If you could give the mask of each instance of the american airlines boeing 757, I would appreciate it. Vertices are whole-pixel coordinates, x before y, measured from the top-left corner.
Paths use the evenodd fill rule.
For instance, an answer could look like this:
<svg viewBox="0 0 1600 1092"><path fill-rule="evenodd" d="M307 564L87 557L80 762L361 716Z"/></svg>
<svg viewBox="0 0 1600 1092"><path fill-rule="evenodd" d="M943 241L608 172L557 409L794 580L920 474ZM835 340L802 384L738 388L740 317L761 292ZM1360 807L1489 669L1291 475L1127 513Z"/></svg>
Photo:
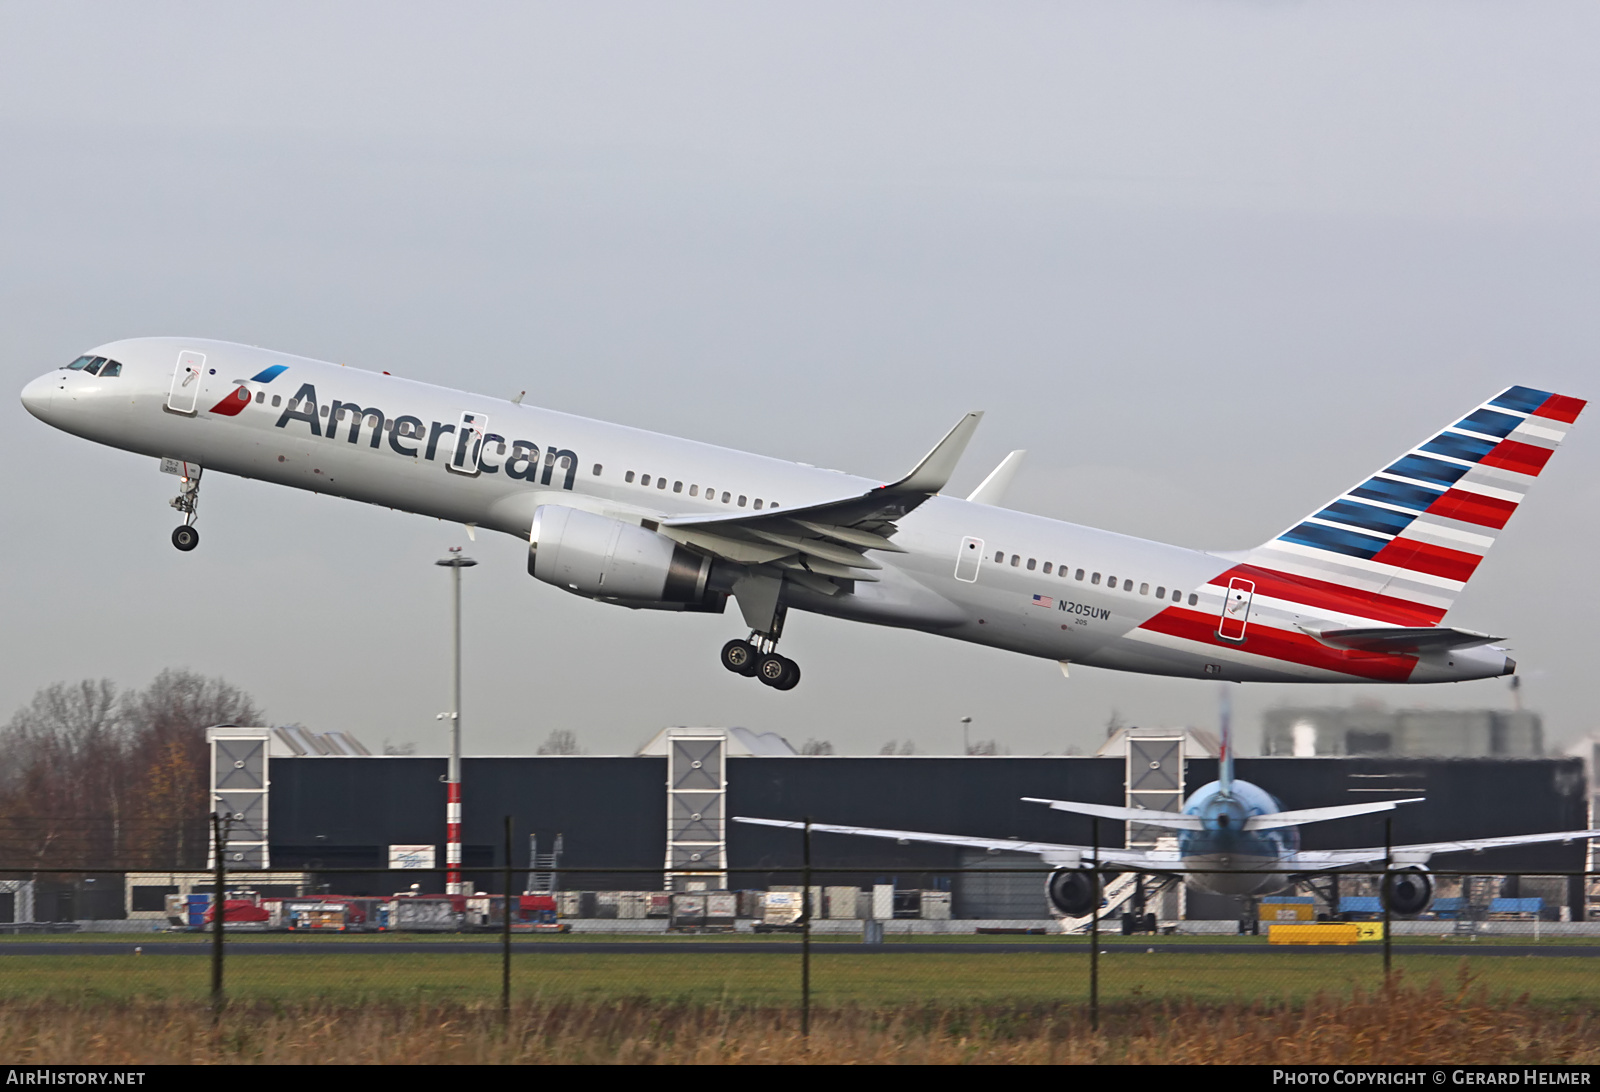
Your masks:
<svg viewBox="0 0 1600 1092"><path fill-rule="evenodd" d="M1502 390L1259 547L1229 554L1181 548L1005 509L998 502L1021 453L1015 453L966 499L941 495L982 414L969 413L902 479L885 483L343 366L225 342L157 336L104 344L26 385L21 400L34 416L69 433L153 458L180 479L173 545L193 550L203 472L253 478L445 519L525 538L531 575L580 596L632 608L721 613L733 598L749 632L722 647L722 665L783 691L799 682L799 667L776 651L789 609L933 633L1060 662L1150 674L1244 682L1448 682L1510 675L1516 668L1494 635L1442 625L1447 611L1586 403L1519 385Z"/></svg>

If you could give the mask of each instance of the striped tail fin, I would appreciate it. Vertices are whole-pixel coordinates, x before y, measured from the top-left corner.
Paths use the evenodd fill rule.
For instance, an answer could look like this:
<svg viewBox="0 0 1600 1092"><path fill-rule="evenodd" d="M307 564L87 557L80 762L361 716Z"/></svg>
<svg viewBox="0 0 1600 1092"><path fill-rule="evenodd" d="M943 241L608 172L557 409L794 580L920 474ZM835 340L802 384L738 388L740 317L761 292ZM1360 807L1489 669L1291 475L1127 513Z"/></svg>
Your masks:
<svg viewBox="0 0 1600 1092"><path fill-rule="evenodd" d="M1280 574L1321 593L1317 598L1330 608L1402 626L1435 625L1443 617L1586 404L1584 400L1514 385L1272 540L1246 553L1244 564Z"/></svg>

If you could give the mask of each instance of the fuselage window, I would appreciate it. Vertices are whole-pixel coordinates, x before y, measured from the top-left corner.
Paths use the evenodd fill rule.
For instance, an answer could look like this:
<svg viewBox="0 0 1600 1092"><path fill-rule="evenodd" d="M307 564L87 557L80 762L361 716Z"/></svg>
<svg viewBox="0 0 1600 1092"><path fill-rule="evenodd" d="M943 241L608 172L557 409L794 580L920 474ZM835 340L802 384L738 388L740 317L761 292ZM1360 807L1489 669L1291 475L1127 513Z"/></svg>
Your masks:
<svg viewBox="0 0 1600 1092"><path fill-rule="evenodd" d="M1101 581L1101 574L1097 572L1092 575L1091 583L1095 585L1099 585Z"/></svg>
<svg viewBox="0 0 1600 1092"><path fill-rule="evenodd" d="M657 488L664 491L667 486L668 481L663 477L659 477L657 480Z"/></svg>
<svg viewBox="0 0 1600 1092"><path fill-rule="evenodd" d="M756 498L753 505L754 509L759 510L763 509L763 500L760 498Z"/></svg>
<svg viewBox="0 0 1600 1092"><path fill-rule="evenodd" d="M1061 578L1067 578L1069 574L1069 568L1063 565L1058 567L1058 576ZM1081 580L1082 574L1080 570L1079 577Z"/></svg>
<svg viewBox="0 0 1600 1092"><path fill-rule="evenodd" d="M1081 582L1085 577L1085 570L1080 568L1076 570L1075 579Z"/></svg>
<svg viewBox="0 0 1600 1092"><path fill-rule="evenodd" d="M1162 586L1158 586L1156 592L1157 599L1164 599L1166 596L1166 589Z"/></svg>
<svg viewBox="0 0 1600 1092"><path fill-rule="evenodd" d="M1005 557L1004 551L997 551L995 558L995 563L1000 563L1004 561Z"/></svg>
<svg viewBox="0 0 1600 1092"><path fill-rule="evenodd" d="M266 396L264 391L258 391L256 394L255 400L257 404L264 404Z"/></svg>
<svg viewBox="0 0 1600 1092"><path fill-rule="evenodd" d="M1029 558L1026 565L1026 569L1029 571L1034 571L1036 567L1036 559L1032 558Z"/></svg>
<svg viewBox="0 0 1600 1092"><path fill-rule="evenodd" d="M651 483L652 479L650 474L645 474L641 476L640 483L643 486L648 487Z"/></svg>
<svg viewBox="0 0 1600 1092"><path fill-rule="evenodd" d="M324 417L328 416L329 412L329 406L321 406L319 410L319 414Z"/></svg>
<svg viewBox="0 0 1600 1092"><path fill-rule="evenodd" d="M1045 562L1042 569L1043 575L1050 575L1052 571L1052 563L1048 562Z"/></svg>
<svg viewBox="0 0 1600 1092"><path fill-rule="evenodd" d="M110 361L100 371L100 378L108 378L120 376L122 366L120 362Z"/></svg>
<svg viewBox="0 0 1600 1092"><path fill-rule="evenodd" d="M673 493L682 493L684 486L681 481L675 481L673 485Z"/></svg>
<svg viewBox="0 0 1600 1092"><path fill-rule="evenodd" d="M599 477L602 475L602 464L597 463L593 465L592 476Z"/></svg>
<svg viewBox="0 0 1600 1092"><path fill-rule="evenodd" d="M1198 596L1194 593L1190 593L1188 597L1188 602L1191 607L1198 604Z"/></svg>
<svg viewBox="0 0 1600 1092"><path fill-rule="evenodd" d="M574 465L574 457L565 455L559 460L559 464L562 469L571 469ZM505 446L502 442L500 446L500 454L505 454Z"/></svg>
<svg viewBox="0 0 1600 1092"><path fill-rule="evenodd" d="M1110 590L1116 590L1118 586L1118 578L1111 576L1106 579Z"/></svg>
<svg viewBox="0 0 1600 1092"><path fill-rule="evenodd" d="M625 483L633 483L635 479L635 472L629 470L625 475Z"/></svg>
<svg viewBox="0 0 1600 1092"><path fill-rule="evenodd" d="M507 443L502 442L497 445L497 455L504 456L507 452Z"/></svg>
<svg viewBox="0 0 1600 1092"><path fill-rule="evenodd" d="M747 497L741 494L738 498L737 503L739 507L745 507L747 504Z"/></svg>
<svg viewBox="0 0 1600 1092"><path fill-rule="evenodd" d="M281 401L281 396L274 395L271 403L273 408L279 408ZM393 424L391 421L390 423L391 429Z"/></svg>
<svg viewBox="0 0 1600 1092"><path fill-rule="evenodd" d="M1149 587L1148 583L1141 583L1139 590L1140 595L1149 595Z"/></svg>
<svg viewBox="0 0 1600 1092"><path fill-rule="evenodd" d="M1010 566L1015 567L1019 566L1020 562L1020 555L1014 555L1011 556Z"/></svg>
<svg viewBox="0 0 1600 1092"><path fill-rule="evenodd" d="M689 496L694 497L698 496L699 488L697 484L691 484L689 487Z"/></svg>
<svg viewBox="0 0 1600 1092"><path fill-rule="evenodd" d="M770 502L768 506L770 508L775 508L779 507L778 502Z"/></svg>
<svg viewBox="0 0 1600 1092"><path fill-rule="evenodd" d="M723 491L721 495L721 502L726 504L730 502L731 494L727 491Z"/></svg>

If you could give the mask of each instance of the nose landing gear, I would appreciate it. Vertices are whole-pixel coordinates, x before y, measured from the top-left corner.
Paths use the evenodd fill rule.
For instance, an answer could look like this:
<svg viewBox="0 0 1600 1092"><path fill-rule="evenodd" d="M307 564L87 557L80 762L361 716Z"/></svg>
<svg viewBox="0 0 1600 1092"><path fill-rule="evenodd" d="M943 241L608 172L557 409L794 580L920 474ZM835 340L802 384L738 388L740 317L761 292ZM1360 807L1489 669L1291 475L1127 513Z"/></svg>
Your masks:
<svg viewBox="0 0 1600 1092"><path fill-rule="evenodd" d="M193 464L182 464L185 472L181 478L179 495L169 502L172 507L184 515L184 523L172 532L171 541L177 549L184 552L192 551L198 545L199 535L193 525L197 519L196 515L201 468Z"/></svg>

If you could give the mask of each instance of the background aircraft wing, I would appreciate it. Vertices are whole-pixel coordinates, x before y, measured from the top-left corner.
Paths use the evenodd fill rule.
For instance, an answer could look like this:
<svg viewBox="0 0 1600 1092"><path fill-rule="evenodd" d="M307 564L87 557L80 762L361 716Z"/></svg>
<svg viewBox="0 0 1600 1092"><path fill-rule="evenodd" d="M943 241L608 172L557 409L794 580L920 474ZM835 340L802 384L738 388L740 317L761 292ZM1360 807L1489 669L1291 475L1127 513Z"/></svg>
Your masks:
<svg viewBox="0 0 1600 1092"><path fill-rule="evenodd" d="M742 564L776 566L784 577L829 596L841 590L832 578L872 581L881 564L866 556L865 551L906 552L889 540L897 529L895 522L943 489L982 418L981 411L966 414L906 477L854 496L804 506L709 517L667 517L644 525L682 544Z"/></svg>
<svg viewBox="0 0 1600 1092"><path fill-rule="evenodd" d="M1395 846L1387 850L1383 847L1299 852L1294 859L1297 866L1303 866L1307 872L1383 862L1387 854L1399 864L1425 864L1433 855L1457 852L1470 852L1548 842L1567 842L1600 837L1600 829L1580 831L1553 832Z"/></svg>
<svg viewBox="0 0 1600 1092"><path fill-rule="evenodd" d="M1076 867L1093 859L1096 853L1092 847L998 838L988 838L901 830L812 823L811 830L815 833L844 834L888 839L903 843L917 842L996 851L1036 854L1053 867ZM1102 848L1098 852L1098 858L1103 865L1152 872L1180 872L1184 870L1176 852ZM736 822L799 830L806 828L805 822L740 817L733 817Z"/></svg>

